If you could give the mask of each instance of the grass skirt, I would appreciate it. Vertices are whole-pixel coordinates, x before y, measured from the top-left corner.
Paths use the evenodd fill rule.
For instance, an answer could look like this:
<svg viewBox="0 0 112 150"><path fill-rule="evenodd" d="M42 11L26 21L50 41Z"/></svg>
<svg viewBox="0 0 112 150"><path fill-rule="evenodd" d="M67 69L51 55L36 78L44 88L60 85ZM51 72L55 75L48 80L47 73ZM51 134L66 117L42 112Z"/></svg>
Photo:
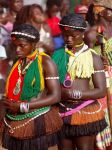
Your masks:
<svg viewBox="0 0 112 150"><path fill-rule="evenodd" d="M9 133L7 131L7 127L5 127L3 135L3 147L9 150L45 150L52 146L57 145L59 141L60 141L62 136L61 131L62 133L61 129L63 122L62 124L62 120L59 115L56 109L51 109L50 111L45 114L42 115L38 117L34 120L34 127L35 131L33 137L28 139L21 139L15 138L9 135Z"/></svg>
<svg viewBox="0 0 112 150"><path fill-rule="evenodd" d="M105 120L105 114L103 110L102 109L101 103L100 105L97 101L85 107L79 111L69 116L63 117L63 120L64 124L62 129L63 131L63 135L64 133L66 137L77 136L95 135L96 135L100 132L104 130L107 126L107 124ZM71 106L71 108L76 108L79 104L80 103L76 104L71 103L73 104L68 103L68 105L66 101L65 107L70 108L70 104ZM62 106L60 106L60 112L64 112L64 111L66 112Z"/></svg>

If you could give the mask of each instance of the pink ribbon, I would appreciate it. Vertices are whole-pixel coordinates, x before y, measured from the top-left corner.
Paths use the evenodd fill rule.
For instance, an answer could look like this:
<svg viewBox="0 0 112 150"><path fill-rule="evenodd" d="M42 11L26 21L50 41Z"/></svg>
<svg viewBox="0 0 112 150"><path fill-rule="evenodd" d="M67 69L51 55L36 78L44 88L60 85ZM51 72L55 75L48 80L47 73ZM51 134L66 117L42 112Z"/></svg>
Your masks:
<svg viewBox="0 0 112 150"><path fill-rule="evenodd" d="M60 113L61 118L62 117L65 117L73 114L74 113L78 112L80 110L86 106L94 102L96 100L90 100L86 101L79 106L73 109L71 109L71 110L64 113Z"/></svg>

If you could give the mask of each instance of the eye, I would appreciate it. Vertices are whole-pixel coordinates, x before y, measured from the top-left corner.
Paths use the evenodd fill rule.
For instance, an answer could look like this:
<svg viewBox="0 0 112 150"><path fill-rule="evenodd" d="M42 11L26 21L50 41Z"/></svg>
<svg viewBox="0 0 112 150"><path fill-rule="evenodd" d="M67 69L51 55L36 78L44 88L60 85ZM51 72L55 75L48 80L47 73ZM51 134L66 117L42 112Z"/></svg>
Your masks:
<svg viewBox="0 0 112 150"><path fill-rule="evenodd" d="M23 45L22 43L21 47L25 47L24 43Z"/></svg>

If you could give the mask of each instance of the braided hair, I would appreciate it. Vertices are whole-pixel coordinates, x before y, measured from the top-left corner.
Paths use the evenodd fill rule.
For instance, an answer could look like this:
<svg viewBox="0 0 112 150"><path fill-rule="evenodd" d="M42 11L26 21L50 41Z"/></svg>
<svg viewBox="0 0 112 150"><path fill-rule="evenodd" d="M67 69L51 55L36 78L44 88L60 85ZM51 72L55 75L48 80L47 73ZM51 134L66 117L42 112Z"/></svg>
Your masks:
<svg viewBox="0 0 112 150"><path fill-rule="evenodd" d="M29 24L23 24L16 26L11 33L12 40L13 39L17 38L21 38L25 39L30 42L38 42L39 40L39 32L36 28Z"/></svg>

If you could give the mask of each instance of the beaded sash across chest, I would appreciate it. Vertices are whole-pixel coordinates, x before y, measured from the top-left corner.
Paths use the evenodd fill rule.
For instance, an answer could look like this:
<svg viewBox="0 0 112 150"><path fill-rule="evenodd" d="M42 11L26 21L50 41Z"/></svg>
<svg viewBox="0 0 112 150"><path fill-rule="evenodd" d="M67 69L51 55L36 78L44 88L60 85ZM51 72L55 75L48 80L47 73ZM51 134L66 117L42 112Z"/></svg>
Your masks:
<svg viewBox="0 0 112 150"><path fill-rule="evenodd" d="M13 93L14 95L18 95L21 90L21 89L20 85L22 81L21 77L23 74L24 76L27 70L30 66L32 62L33 62L36 57L36 55L33 59L29 60L28 64L25 66L23 70L22 69L22 60L20 60L20 63L18 65L18 71L19 77L16 84L14 90L13 88Z"/></svg>
<svg viewBox="0 0 112 150"><path fill-rule="evenodd" d="M44 80L42 66L42 55L47 55L44 53L38 53L38 51L35 51L32 56L34 57L30 57L30 60L23 70L21 70L21 63L22 63L21 59L17 61L15 65L13 67L10 73L7 81L6 90L6 95L9 100L13 99L13 100L17 102L20 101L31 101L29 100L33 97L36 97L43 89L44 91ZM28 118L37 117L49 111L50 110L50 106L46 106L48 107L44 107L37 109L34 110L34 111L27 113L12 115L14 114L6 114L7 117L11 120L17 121L18 120L22 120Z"/></svg>
<svg viewBox="0 0 112 150"><path fill-rule="evenodd" d="M32 97L37 96L40 91L44 89L44 80L42 66L42 55L45 55L43 54L38 54L38 53L36 50L32 55L34 56L30 58L30 60L26 66L22 71L21 68L21 63L22 63L21 59L16 62L12 68L7 80L6 89L6 95L8 98L9 99L14 99L15 101L22 100L27 100L29 101Z"/></svg>

